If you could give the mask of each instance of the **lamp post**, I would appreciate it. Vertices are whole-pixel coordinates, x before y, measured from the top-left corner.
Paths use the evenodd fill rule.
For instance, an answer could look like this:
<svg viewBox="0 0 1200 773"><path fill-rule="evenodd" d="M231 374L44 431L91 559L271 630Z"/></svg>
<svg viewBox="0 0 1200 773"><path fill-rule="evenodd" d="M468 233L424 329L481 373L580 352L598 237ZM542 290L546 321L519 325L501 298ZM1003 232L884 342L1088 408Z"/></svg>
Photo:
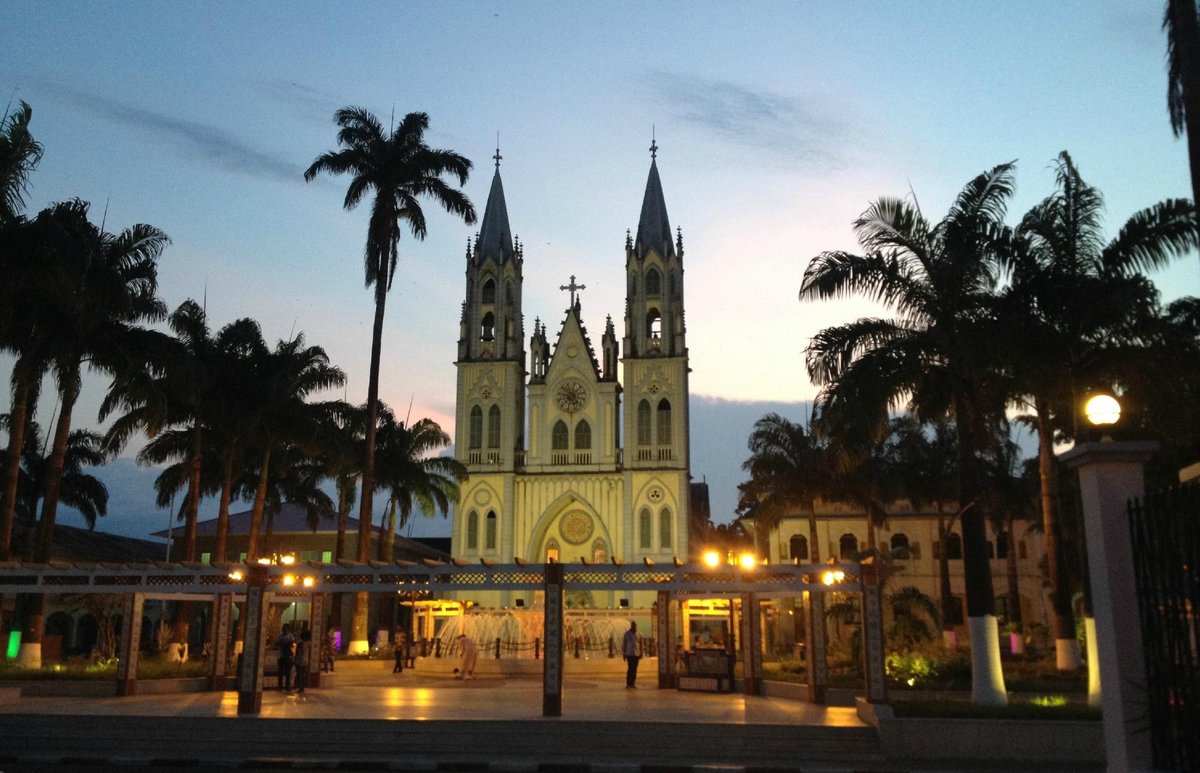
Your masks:
<svg viewBox="0 0 1200 773"><path fill-rule="evenodd" d="M1127 507L1128 499L1144 496L1144 466L1159 446L1154 442L1114 441L1106 435L1101 441L1081 443L1060 458L1078 473L1095 618L1094 631L1089 631L1089 671L1093 662L1098 664L1107 761L1109 771L1152 770L1150 736L1143 726L1147 701L1144 649L1139 617ZM1096 427L1112 427L1120 418L1120 404L1110 395L1091 397L1084 408L1089 421Z"/></svg>

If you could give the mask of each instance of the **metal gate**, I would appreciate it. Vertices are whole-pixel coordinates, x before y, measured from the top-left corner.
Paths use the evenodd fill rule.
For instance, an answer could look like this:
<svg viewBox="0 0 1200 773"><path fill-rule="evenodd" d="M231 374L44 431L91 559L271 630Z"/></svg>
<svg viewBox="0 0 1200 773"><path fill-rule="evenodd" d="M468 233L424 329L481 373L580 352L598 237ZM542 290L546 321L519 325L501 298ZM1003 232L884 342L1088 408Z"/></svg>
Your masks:
<svg viewBox="0 0 1200 773"><path fill-rule="evenodd" d="M1200 650L1200 486L1189 486L1148 494L1144 501L1131 500L1129 508L1137 590L1146 660L1149 728L1156 770L1200 771Z"/></svg>

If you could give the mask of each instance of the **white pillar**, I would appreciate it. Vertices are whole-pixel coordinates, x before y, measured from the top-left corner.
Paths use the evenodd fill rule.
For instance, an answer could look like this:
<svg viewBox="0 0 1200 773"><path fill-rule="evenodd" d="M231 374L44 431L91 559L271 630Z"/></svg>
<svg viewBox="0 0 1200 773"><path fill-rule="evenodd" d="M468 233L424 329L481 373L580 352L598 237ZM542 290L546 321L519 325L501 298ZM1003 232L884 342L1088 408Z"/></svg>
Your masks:
<svg viewBox="0 0 1200 773"><path fill-rule="evenodd" d="M1144 464L1159 447L1155 442L1105 442L1080 444L1060 458L1078 471L1087 545L1102 690L1102 706L1108 771L1147 771L1152 769L1152 752L1149 732L1145 726L1147 698L1144 651L1135 581L1127 505L1129 498L1144 496Z"/></svg>

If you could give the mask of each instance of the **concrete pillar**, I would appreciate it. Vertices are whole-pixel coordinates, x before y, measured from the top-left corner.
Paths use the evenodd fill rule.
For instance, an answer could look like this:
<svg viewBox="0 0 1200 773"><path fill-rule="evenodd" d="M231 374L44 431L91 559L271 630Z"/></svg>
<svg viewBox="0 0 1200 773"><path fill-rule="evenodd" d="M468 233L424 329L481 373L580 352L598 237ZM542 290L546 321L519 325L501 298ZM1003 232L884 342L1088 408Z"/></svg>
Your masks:
<svg viewBox="0 0 1200 773"><path fill-rule="evenodd" d="M823 591L806 591L805 617L806 629L806 668L808 684L808 701L817 704L825 705L828 680L827 655L827 644L825 622L825 601Z"/></svg>
<svg viewBox="0 0 1200 773"><path fill-rule="evenodd" d="M328 594L320 592L311 592L309 602L309 626L312 637L310 645L310 662L307 687L320 688L322 675L320 664L321 653L326 634L326 613Z"/></svg>
<svg viewBox="0 0 1200 773"><path fill-rule="evenodd" d="M860 571L863 602L863 652L865 667L867 700L871 703L886 703L886 696L882 592L878 567L873 565L861 565Z"/></svg>
<svg viewBox="0 0 1200 773"><path fill-rule="evenodd" d="M266 568L260 565L254 564L248 566L243 649L238 676L238 715L261 713L263 670L267 643L264 639L266 617L271 595L266 586Z"/></svg>
<svg viewBox="0 0 1200 773"><path fill-rule="evenodd" d="M543 716L548 717L562 716L563 642L563 564L549 563L545 566L544 616L545 654L543 665Z"/></svg>
<svg viewBox="0 0 1200 773"><path fill-rule="evenodd" d="M1145 726L1148 697L1146 687L1144 651L1135 581L1127 503L1130 498L1144 496L1144 466L1159 446L1154 442L1105 442L1079 444L1060 458L1078 472L1082 502L1102 689L1101 700L1108 771L1144 771L1153 769L1150 733Z"/></svg>
<svg viewBox="0 0 1200 773"><path fill-rule="evenodd" d="M224 691L229 653L230 631L232 616L232 594L218 594L212 601L211 605L213 609L209 643L210 659L208 673L210 691Z"/></svg>
<svg viewBox="0 0 1200 773"><path fill-rule="evenodd" d="M673 603L669 591L657 591L657 628L656 635L659 641L658 656L658 685L660 689L673 689L675 685L674 665L678 647L676 642L675 617Z"/></svg>
<svg viewBox="0 0 1200 773"><path fill-rule="evenodd" d="M137 694L137 676L142 626L141 621L144 605L144 595L139 593L125 595L123 603L123 622L119 646L117 678L117 693L121 696L130 696Z"/></svg>
<svg viewBox="0 0 1200 773"><path fill-rule="evenodd" d="M743 692L747 695L759 695L763 678L763 667L761 613L757 593L746 593L741 595L741 640L743 675Z"/></svg>

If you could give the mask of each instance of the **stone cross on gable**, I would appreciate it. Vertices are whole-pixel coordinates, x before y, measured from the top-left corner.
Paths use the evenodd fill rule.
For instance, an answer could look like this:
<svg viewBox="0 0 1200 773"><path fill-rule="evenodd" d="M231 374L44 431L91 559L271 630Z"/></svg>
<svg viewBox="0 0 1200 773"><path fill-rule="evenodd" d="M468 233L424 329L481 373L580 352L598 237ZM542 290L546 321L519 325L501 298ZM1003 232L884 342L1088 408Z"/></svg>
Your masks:
<svg viewBox="0 0 1200 773"><path fill-rule="evenodd" d="M571 295L570 300L570 307L574 308L576 304L576 292L579 290L586 289L586 285L577 285L575 275L571 275L569 284L560 286L559 290L564 290L569 291Z"/></svg>

